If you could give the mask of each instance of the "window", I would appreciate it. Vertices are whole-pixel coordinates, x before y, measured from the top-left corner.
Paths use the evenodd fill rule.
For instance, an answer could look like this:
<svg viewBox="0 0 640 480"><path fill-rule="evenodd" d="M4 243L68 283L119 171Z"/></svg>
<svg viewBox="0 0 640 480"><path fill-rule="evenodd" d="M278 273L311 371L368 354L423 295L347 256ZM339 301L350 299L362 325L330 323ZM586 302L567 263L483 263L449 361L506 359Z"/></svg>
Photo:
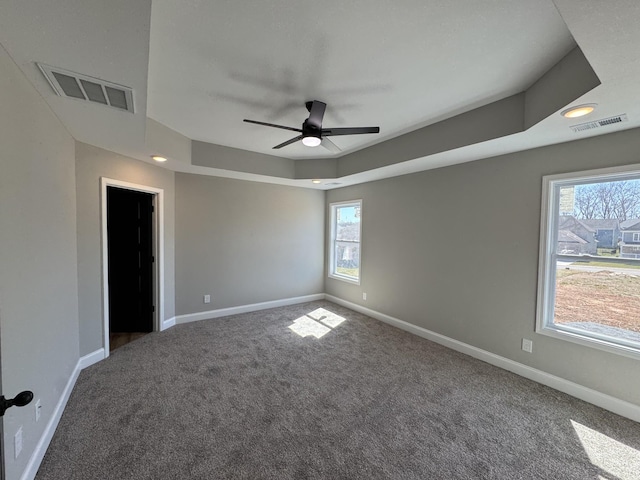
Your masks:
<svg viewBox="0 0 640 480"><path fill-rule="evenodd" d="M640 228L640 166L611 169L543 177L543 189L538 298L536 329L538 333L640 358L640 278L640 252L637 245L632 245Z"/></svg>
<svg viewBox="0 0 640 480"><path fill-rule="evenodd" d="M633 233L633 242L640 242L640 233Z"/></svg>
<svg viewBox="0 0 640 480"><path fill-rule="evenodd" d="M358 284L360 283L361 254L361 222L362 200L334 203L330 204L331 218L331 231L329 263L329 276L335 278Z"/></svg>

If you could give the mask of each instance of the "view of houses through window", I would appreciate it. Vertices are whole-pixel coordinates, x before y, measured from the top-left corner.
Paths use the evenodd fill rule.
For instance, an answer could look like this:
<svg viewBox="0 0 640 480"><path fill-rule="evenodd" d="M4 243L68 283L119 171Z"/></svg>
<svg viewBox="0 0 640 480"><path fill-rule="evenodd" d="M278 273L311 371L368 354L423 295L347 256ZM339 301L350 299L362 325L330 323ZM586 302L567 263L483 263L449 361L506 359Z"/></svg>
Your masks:
<svg viewBox="0 0 640 480"><path fill-rule="evenodd" d="M330 276L345 280L359 282L360 276L360 247L361 225L361 209L362 205L360 200L357 201L331 204L331 227L332 225L330 267L329 272Z"/></svg>
<svg viewBox="0 0 640 480"><path fill-rule="evenodd" d="M603 176L551 181L548 188L549 200L547 246L545 300L543 327L588 338L603 343L610 343L640 352L640 259L640 182L638 171L632 174Z"/></svg>

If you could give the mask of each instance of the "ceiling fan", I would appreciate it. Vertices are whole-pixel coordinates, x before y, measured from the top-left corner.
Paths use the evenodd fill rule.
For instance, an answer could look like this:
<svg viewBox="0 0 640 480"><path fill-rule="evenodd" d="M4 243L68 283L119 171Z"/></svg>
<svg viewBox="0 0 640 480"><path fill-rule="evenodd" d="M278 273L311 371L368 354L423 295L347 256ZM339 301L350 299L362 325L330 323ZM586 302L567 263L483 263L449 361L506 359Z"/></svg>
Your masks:
<svg viewBox="0 0 640 480"><path fill-rule="evenodd" d="M357 127L335 128L322 128L322 122L326 107L325 103L316 100L306 102L305 105L309 113L309 117L302 123L302 129L252 120L244 119L244 122L299 132L301 134L272 148L278 149L294 143L301 140L304 145L311 147L321 145L334 153L339 153L341 149L327 138L331 136L379 133L379 127Z"/></svg>

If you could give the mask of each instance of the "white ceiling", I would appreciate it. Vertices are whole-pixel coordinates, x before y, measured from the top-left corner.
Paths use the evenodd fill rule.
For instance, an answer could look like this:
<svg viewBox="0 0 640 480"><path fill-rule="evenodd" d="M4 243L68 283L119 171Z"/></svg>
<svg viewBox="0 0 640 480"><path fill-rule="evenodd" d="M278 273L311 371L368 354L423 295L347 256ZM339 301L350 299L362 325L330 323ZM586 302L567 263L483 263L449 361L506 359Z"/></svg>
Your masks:
<svg viewBox="0 0 640 480"><path fill-rule="evenodd" d="M298 127L308 115L303 102L315 99L328 103L324 127L380 126L381 134L332 138L342 150L341 158L401 135L526 90L577 45L603 84L575 99L575 103L595 102L599 105L593 119L626 113L630 122L576 135L557 112L524 132L414 158L336 179L343 185L442 166L639 126L640 30L640 1L603 2L598 0L397 0L310 1L276 0L260 2L172 0L5 0L0 8L0 42L77 140L147 161L155 149L150 144L147 117L192 140L280 157L276 160L335 157L321 147L313 149L296 144L274 151L271 147L296 135L291 132L242 123L245 118ZM56 96L34 64L41 62L134 88L136 115ZM190 158L172 158L165 166L172 169L310 187L308 180L300 180L192 165Z"/></svg>
<svg viewBox="0 0 640 480"><path fill-rule="evenodd" d="M523 91L576 45L551 1L510 0L470 2L466 0L426 1L344 0L273 0L265 2L153 0L148 93L148 116L192 139L291 158L330 156L328 150L308 148L300 143L273 152L272 147L295 136L295 133L242 123L243 117L299 128L308 115L304 101L318 99L328 104L323 126L380 126L382 134L333 138L334 142L346 153L427 124L444 115ZM169 32L180 32L179 38Z"/></svg>

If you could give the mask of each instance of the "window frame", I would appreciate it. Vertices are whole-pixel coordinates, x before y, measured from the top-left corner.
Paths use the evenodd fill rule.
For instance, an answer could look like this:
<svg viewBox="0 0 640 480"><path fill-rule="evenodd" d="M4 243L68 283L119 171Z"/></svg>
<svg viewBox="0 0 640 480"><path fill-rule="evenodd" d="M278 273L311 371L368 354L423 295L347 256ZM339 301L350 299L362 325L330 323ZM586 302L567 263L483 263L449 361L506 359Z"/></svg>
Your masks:
<svg viewBox="0 0 640 480"><path fill-rule="evenodd" d="M328 250L329 250L328 261L328 277L334 279L342 281L356 285L360 285L362 276L362 223L363 203L362 199L356 199L345 201L333 202L329 204L329 210L330 232ZM359 264L358 271L359 273L357 278L335 272L335 246L336 238L337 216L336 214L338 207L350 206L359 207L360 211L359 232L360 241L358 242L359 248Z"/></svg>
<svg viewBox="0 0 640 480"><path fill-rule="evenodd" d="M632 242L640 242L640 233L635 232L633 233L632 234Z"/></svg>
<svg viewBox="0 0 640 480"><path fill-rule="evenodd" d="M540 334L640 360L640 342L631 342L569 326L562 326L554 324L555 293L557 244L560 191L561 187L621 180L640 179L640 164L543 176L542 181L542 195L538 274L536 321L535 331Z"/></svg>

